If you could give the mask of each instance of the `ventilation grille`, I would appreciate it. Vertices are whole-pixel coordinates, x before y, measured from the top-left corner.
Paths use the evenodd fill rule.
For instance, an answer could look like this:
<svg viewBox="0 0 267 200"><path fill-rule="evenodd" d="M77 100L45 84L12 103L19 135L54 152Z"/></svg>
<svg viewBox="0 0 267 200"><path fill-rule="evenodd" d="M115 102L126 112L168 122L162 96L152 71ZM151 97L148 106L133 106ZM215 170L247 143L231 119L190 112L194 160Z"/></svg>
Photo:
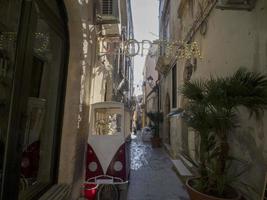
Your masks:
<svg viewBox="0 0 267 200"><path fill-rule="evenodd" d="M102 14L105 15L113 15L113 0L102 0Z"/></svg>
<svg viewBox="0 0 267 200"><path fill-rule="evenodd" d="M119 19L119 0L98 0L98 2L96 10L96 22L99 24L118 24L120 20Z"/></svg>

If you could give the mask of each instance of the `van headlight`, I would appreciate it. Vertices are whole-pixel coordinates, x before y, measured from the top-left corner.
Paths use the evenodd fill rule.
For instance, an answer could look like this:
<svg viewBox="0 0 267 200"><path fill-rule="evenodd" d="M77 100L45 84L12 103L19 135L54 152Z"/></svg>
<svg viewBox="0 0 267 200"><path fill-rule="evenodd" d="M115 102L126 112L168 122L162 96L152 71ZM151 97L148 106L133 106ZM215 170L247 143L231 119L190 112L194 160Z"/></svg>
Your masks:
<svg viewBox="0 0 267 200"><path fill-rule="evenodd" d="M91 172L95 172L97 170L97 166L98 167L96 162L90 162L88 166L88 168Z"/></svg>
<svg viewBox="0 0 267 200"><path fill-rule="evenodd" d="M116 161L114 164L113 169L114 167L114 170L118 172L122 170L123 169L123 165L121 161Z"/></svg>

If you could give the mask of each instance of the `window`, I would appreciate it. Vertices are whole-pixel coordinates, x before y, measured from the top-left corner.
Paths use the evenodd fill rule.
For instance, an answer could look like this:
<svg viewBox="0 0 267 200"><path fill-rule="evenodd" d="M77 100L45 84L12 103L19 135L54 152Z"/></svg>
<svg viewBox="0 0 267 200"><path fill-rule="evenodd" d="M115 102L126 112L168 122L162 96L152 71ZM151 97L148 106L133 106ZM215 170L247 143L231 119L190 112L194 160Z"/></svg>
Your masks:
<svg viewBox="0 0 267 200"><path fill-rule="evenodd" d="M177 73L176 64L175 64L172 69L172 108L176 108L177 106Z"/></svg>
<svg viewBox="0 0 267 200"><path fill-rule="evenodd" d="M120 19L119 18L119 5L118 0L98 0L99 3L97 4L96 21L99 24L115 24L119 23Z"/></svg>
<svg viewBox="0 0 267 200"><path fill-rule="evenodd" d="M170 6L169 8L170 3L168 1L168 5L167 7L164 15L162 21L162 27L163 41L169 41L170 37ZM167 44L163 43L160 47L160 54L163 56L165 56L167 52L166 51Z"/></svg>
<svg viewBox="0 0 267 200"><path fill-rule="evenodd" d="M116 135L121 133L122 125L122 116L118 111L118 109L99 108L97 109L95 109L95 113L94 128L94 135Z"/></svg>
<svg viewBox="0 0 267 200"><path fill-rule="evenodd" d="M255 6L257 0L219 0L217 6L217 8L224 9L241 10L252 10Z"/></svg>
<svg viewBox="0 0 267 200"><path fill-rule="evenodd" d="M0 185L1 183L0 199L33 199L40 195L53 185L56 178L57 160L57 145L59 145L61 117L62 116L60 112L63 108L62 102L64 90L64 77L65 73L64 66L66 58L66 34L62 19L55 16L60 16L58 9L56 14L42 1L0 1Z"/></svg>
<svg viewBox="0 0 267 200"><path fill-rule="evenodd" d="M36 22L32 25L33 33L33 39L31 47L32 49L31 73L28 84L29 92L27 108L27 113L26 128L24 132L24 139L22 153L20 175L20 198L26 199L33 189L38 190L35 188L45 188L50 185L53 184L54 178L53 172L56 166L56 162L54 159L56 145L58 144L57 138L58 132L57 128L59 121L59 116L58 114L60 105L58 101L60 100L62 75L61 71L64 52L64 42L63 38L51 25L51 23L46 16L46 14L39 5L36 4L31 12L36 13ZM36 11L41 10L41 12Z"/></svg>
<svg viewBox="0 0 267 200"><path fill-rule="evenodd" d="M17 44L17 41L15 37L17 35L19 22L20 11L21 1L0 1L0 200L1 198L1 190L3 182L5 164L4 162L5 150L7 145L8 139L8 127L10 111L10 106L12 97L12 93L15 69L14 65L15 61L15 56ZM15 145L12 146L16 147Z"/></svg>

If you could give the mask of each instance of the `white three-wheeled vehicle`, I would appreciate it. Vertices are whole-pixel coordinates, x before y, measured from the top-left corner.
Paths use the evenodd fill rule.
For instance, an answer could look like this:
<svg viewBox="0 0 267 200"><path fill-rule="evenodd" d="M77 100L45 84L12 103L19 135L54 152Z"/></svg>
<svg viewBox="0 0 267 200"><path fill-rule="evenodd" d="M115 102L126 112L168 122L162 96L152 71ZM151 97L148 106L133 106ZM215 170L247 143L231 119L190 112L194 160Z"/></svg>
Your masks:
<svg viewBox="0 0 267 200"><path fill-rule="evenodd" d="M90 114L90 129L87 146L86 163L86 180L84 190L84 196L89 200L119 200L123 199L120 191L127 190L130 165L130 154L129 150L130 138L130 112L122 103L116 102L102 102L98 103L92 104Z"/></svg>

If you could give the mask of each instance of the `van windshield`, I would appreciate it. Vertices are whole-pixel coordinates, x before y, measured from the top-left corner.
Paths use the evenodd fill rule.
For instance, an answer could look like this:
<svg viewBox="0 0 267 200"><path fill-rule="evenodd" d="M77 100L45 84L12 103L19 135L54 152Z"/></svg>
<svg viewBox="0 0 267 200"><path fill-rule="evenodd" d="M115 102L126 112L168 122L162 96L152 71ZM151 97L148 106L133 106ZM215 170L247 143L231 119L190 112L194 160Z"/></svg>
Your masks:
<svg viewBox="0 0 267 200"><path fill-rule="evenodd" d="M97 108L96 110L95 108L94 118L95 116L94 124L94 128L93 135L116 135L121 133L121 126L122 116L118 109L114 108Z"/></svg>

